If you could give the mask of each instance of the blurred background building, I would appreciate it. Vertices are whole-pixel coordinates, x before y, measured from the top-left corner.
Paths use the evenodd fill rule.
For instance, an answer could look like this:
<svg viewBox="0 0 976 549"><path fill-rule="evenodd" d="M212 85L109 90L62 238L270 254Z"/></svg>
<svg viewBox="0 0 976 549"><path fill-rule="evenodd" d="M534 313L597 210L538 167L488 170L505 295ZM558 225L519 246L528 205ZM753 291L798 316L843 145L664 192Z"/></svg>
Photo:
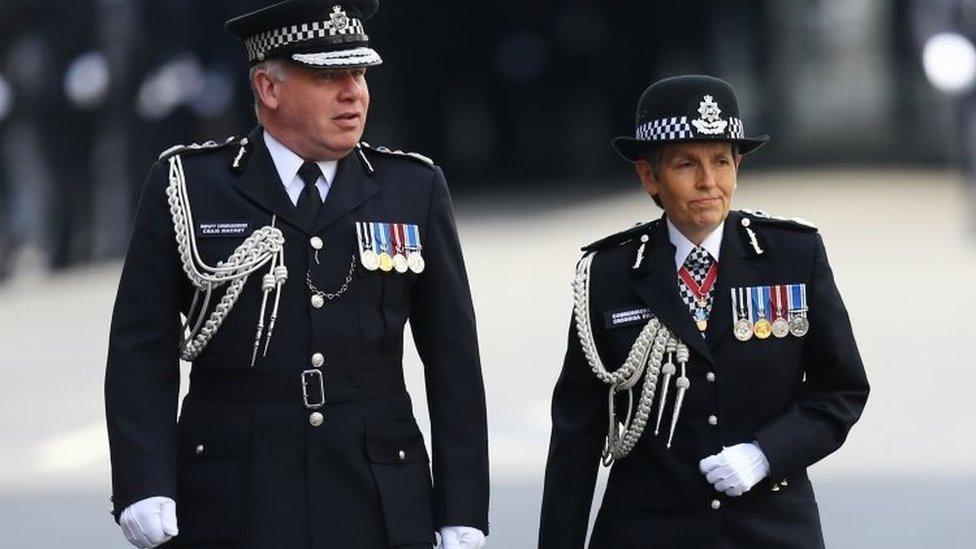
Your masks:
<svg viewBox="0 0 976 549"><path fill-rule="evenodd" d="M636 101L647 84L669 75L701 71L725 78L737 86L749 133L771 133L772 143L743 166L736 203L817 221L854 323L874 392L848 446L813 469L829 548L969 548L976 536L969 500L976 487L976 444L962 434L972 429L972 307L976 300L975 192L976 100L976 0L684 0L680 2L561 0L523 2L384 0L369 32L386 63L369 72L372 102L366 141L428 154L445 168L454 193L479 321L490 411L493 483L491 548L520 549L534 546L548 433L548 400L561 363L570 308L569 285L580 245L660 213L638 190L631 168L608 145L612 136L632 133ZM101 391L109 317L136 201L149 165L170 145L241 135L254 125L244 50L221 26L227 18L268 4L271 0L0 0L0 430L0 547L124 548L125 541L107 515L108 469ZM425 420L422 371L414 354L404 359L419 420Z"/></svg>
<svg viewBox="0 0 976 549"><path fill-rule="evenodd" d="M608 137L631 131L635 100L648 83L670 74L703 72L722 76L737 85L750 126L775 136L761 161L763 167L856 163L939 164L947 159L953 104L930 88L921 69L920 40L936 32L937 22L920 31L908 0L690 0L678 3L544 0L513 7L486 0L447 2L389 0L370 26L386 64L372 71L373 113L367 139L425 153L446 167L456 193L531 185L536 188L594 177L619 176L627 171L607 145ZM159 152L174 144L215 139L247 132L254 122L242 48L221 26L226 17L265 5L262 0L72 0L0 0L0 174L0 280L22 265L54 269L119 257L144 174Z"/></svg>

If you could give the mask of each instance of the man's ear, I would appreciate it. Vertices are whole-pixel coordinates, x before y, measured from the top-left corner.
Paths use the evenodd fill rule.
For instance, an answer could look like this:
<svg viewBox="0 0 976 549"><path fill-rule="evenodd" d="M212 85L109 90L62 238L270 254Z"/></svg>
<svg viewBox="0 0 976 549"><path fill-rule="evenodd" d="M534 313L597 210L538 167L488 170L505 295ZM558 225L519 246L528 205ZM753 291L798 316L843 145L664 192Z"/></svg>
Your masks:
<svg viewBox="0 0 976 549"><path fill-rule="evenodd" d="M276 79L265 70L259 68L254 74L252 81L252 85L256 93L259 102L259 106L273 111L277 109L279 105L280 87L281 82Z"/></svg>
<svg viewBox="0 0 976 549"><path fill-rule="evenodd" d="M737 170L740 168L742 161L744 157L740 154L736 154L735 157L735 165Z"/></svg>
<svg viewBox="0 0 976 549"><path fill-rule="evenodd" d="M658 183L654 175L650 162L644 159L640 159L635 162L635 168L639 178L646 193L653 197L659 193L659 188Z"/></svg>

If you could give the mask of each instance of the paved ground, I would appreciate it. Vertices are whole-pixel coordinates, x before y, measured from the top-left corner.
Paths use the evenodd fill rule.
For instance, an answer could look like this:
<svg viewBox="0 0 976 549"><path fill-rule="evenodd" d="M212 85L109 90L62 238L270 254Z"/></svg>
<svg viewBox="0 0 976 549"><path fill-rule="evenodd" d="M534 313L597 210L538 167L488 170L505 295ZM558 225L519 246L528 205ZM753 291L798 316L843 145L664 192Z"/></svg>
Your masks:
<svg viewBox="0 0 976 549"><path fill-rule="evenodd" d="M809 218L821 227L838 283L847 301L874 389L868 409L843 450L813 468L829 548L969 548L976 537L969 501L976 485L976 440L962 435L973 430L971 391L976 375L969 345L976 334L970 309L976 301L976 245L963 210L964 193L953 176L931 172L833 171L789 174L743 174L736 205ZM108 323L119 267L115 263L57 277L22 277L0 292L0 429L4 448L0 455L0 530L5 536L4 547L42 549L71 545L80 549L126 547L106 513L109 488L101 393ZM562 196L556 201L528 194L498 198L460 200L458 213L479 319L492 434L493 502L490 547L513 549L533 547L548 431L548 399L561 361L570 309L570 283L579 245L659 213L637 190L610 195ZM411 352L405 362L419 417L425 417L421 366Z"/></svg>

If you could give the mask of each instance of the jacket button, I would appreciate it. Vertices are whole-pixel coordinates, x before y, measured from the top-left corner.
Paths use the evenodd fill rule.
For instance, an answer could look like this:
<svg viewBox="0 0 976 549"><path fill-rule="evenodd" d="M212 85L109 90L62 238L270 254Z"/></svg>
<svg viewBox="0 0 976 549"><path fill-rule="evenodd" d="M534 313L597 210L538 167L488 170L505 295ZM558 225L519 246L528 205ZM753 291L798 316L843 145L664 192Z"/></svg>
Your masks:
<svg viewBox="0 0 976 549"><path fill-rule="evenodd" d="M316 250L320 250L323 248L324 244L321 238L317 236L310 238L310 246Z"/></svg>
<svg viewBox="0 0 976 549"><path fill-rule="evenodd" d="M313 412L309 417L309 423L314 427L320 427L324 422L324 416L319 412Z"/></svg>
<svg viewBox="0 0 976 549"><path fill-rule="evenodd" d="M398 457L400 461L404 461L406 458L406 454L404 450L400 450L398 453Z"/></svg>
<svg viewBox="0 0 976 549"><path fill-rule="evenodd" d="M721 508L721 502L716 499L711 501L711 507L713 510L717 510Z"/></svg>
<svg viewBox="0 0 976 549"><path fill-rule="evenodd" d="M199 455L204 453L205 448L203 444L196 445L195 452L198 456Z"/></svg>
<svg viewBox="0 0 976 549"><path fill-rule="evenodd" d="M707 419L708 423L713 426L717 425L718 424L718 420L717 416L713 415L710 415Z"/></svg>
<svg viewBox="0 0 976 549"><path fill-rule="evenodd" d="M706 374L706 378L708 382L715 382L716 378L715 374L713 372L709 372Z"/></svg>
<svg viewBox="0 0 976 549"><path fill-rule="evenodd" d="M323 366L325 362L325 356L321 353L314 353L311 358L311 363L314 368L319 368Z"/></svg>

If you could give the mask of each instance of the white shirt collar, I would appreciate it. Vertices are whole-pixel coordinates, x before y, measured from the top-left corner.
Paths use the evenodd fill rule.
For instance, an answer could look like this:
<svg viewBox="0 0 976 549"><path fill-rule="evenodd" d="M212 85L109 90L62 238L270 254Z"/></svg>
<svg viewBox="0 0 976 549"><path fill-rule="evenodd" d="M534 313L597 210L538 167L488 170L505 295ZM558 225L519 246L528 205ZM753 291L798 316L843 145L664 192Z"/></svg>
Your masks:
<svg viewBox="0 0 976 549"><path fill-rule="evenodd" d="M676 271L680 270L684 264L688 256L696 247L669 219L666 219L670 241L676 248L675 259ZM713 258L717 263L719 260L721 244L724 229L724 223L722 223L703 241L701 245Z"/></svg>
<svg viewBox="0 0 976 549"><path fill-rule="evenodd" d="M265 142L279 175L281 181L293 204L297 204L298 198L304 184L298 176L298 171L304 163L303 159L280 142L265 129L264 134ZM323 175L319 179L316 184L323 201L325 201L337 171L337 161L316 161Z"/></svg>

